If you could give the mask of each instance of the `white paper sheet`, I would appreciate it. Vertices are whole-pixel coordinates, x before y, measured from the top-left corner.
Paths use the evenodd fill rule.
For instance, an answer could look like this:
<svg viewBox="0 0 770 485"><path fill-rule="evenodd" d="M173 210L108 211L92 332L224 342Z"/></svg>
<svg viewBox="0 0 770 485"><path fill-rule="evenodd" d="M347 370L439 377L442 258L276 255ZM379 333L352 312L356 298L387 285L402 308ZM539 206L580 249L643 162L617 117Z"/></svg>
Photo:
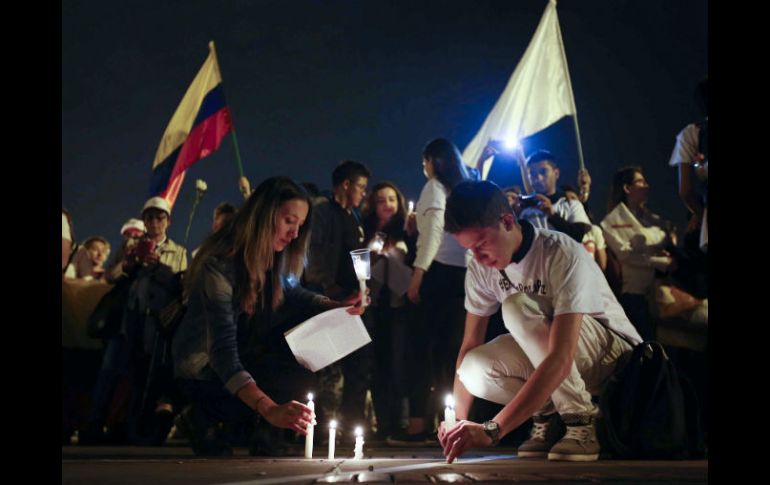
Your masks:
<svg viewBox="0 0 770 485"><path fill-rule="evenodd" d="M313 372L317 371L339 360L369 343L371 339L360 316L347 314L346 308L337 308L317 315L290 330L284 334L289 346L299 363Z"/></svg>

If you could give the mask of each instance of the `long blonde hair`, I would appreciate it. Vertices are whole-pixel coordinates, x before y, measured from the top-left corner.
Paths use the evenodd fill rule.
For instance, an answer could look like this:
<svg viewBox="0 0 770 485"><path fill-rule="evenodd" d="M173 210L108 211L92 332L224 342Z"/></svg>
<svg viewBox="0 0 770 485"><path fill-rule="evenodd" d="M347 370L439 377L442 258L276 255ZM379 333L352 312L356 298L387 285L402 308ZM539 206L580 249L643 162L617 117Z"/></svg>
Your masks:
<svg viewBox="0 0 770 485"><path fill-rule="evenodd" d="M258 303L265 308L263 296L267 284L271 284L273 289L271 305L274 310L283 299L281 276L293 275L298 281L304 269L312 219L312 202L306 190L288 177L272 177L262 182L226 224L205 240L189 268L185 281L187 294L201 275L205 261L213 257L233 257L235 269L234 295L244 311L250 315L255 312ZM298 236L280 254L273 250L277 213L282 204L293 199L303 200L308 204L309 212L304 224L300 227ZM272 281L266 283L266 273L272 269Z"/></svg>

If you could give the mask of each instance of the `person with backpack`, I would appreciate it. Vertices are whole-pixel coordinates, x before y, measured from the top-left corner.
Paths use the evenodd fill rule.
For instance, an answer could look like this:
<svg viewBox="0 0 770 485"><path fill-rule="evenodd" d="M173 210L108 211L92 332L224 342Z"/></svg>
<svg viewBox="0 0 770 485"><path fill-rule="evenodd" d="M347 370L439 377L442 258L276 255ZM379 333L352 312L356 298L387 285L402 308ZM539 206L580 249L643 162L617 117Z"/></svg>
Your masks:
<svg viewBox="0 0 770 485"><path fill-rule="evenodd" d="M115 264L109 268L105 276L107 281L125 290L125 297L120 326L114 335L107 336L104 356L95 389L87 426L80 434L80 444L103 444L107 441L127 442L133 444L162 444L172 425L173 413L177 411L170 396L179 396L170 378L169 340L158 331L158 311L179 296L181 275L187 268L187 249L169 238L168 231L172 221L172 209L167 200L157 195L147 200L142 209L141 215L146 234L134 245L124 244L116 254ZM126 424L114 426L106 437L103 430L110 413L113 397L124 378L130 385L129 397L121 403L126 407Z"/></svg>
<svg viewBox="0 0 770 485"><path fill-rule="evenodd" d="M531 417L534 422L530 438L517 448L520 457L546 457L550 460L591 461L598 459L601 449L596 432L596 419L600 410L591 398L599 395L612 377L621 370L633 347L643 341L624 313L591 255L576 241L564 233L535 227L526 220L517 221L504 194L494 183L483 181L457 184L446 203L445 227L463 247L474 252L465 281L465 329L462 346L457 358L454 393L458 423L448 430L443 422L439 429L439 439L449 463L470 448L492 446ZM466 420L475 395L505 406L498 414L482 424ZM489 318L502 305L503 322L509 332L487 343L483 341Z"/></svg>

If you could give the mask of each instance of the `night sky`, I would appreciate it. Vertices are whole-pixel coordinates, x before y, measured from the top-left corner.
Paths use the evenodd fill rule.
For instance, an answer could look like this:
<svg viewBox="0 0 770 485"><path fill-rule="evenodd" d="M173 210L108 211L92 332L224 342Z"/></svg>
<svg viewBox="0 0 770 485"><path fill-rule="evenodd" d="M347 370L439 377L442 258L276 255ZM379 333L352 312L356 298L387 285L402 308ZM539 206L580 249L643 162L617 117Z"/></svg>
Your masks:
<svg viewBox="0 0 770 485"><path fill-rule="evenodd" d="M547 0L485 1L157 1L108 2L71 0L62 4L62 203L72 214L77 240L100 234L112 242L115 251L121 226L128 217L137 217L148 194L152 161L167 124L208 53L208 40L216 43L225 96L232 113L245 172L254 187L267 176L285 175L329 189L333 167L344 158L362 161L372 169L371 185L385 179L393 181L414 201L425 181L421 165L421 149L431 139L442 135L454 141L462 151L482 125L523 54L545 8ZM677 196L675 170L666 166L678 131L697 117L693 95L695 84L707 74L707 1L560 0L558 10L578 113L585 161L594 181L588 205L598 223L604 215L611 174L624 165L641 165L651 186L650 208L684 228L685 211ZM217 152L195 164L188 172L172 216L170 238L183 243L197 177L207 181L209 189L196 212L187 249L198 246L209 230L213 208L222 201L240 202L233 145L229 135ZM574 184L577 162L571 119L566 119L547 133L524 144L528 151L539 146L554 151L562 167L562 183Z"/></svg>

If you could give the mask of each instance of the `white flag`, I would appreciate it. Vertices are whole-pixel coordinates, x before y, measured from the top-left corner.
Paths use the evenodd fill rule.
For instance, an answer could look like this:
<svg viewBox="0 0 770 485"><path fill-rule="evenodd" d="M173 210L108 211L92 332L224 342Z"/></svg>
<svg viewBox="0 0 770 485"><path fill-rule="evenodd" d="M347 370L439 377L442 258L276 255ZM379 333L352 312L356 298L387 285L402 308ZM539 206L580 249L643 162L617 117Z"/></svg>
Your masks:
<svg viewBox="0 0 770 485"><path fill-rule="evenodd" d="M476 167L485 146L491 140L520 140L545 128L567 115L574 115L576 111L556 9L556 0L550 0L530 44L512 75L502 95L488 116L480 130L463 152L463 160L469 166Z"/></svg>

